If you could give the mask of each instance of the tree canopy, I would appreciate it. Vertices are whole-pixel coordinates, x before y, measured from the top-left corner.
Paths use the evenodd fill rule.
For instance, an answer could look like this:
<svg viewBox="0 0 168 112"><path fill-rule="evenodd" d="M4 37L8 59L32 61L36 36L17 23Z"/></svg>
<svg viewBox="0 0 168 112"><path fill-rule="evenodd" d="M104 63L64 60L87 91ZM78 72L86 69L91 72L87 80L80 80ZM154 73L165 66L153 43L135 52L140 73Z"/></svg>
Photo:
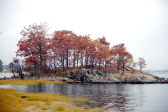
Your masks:
<svg viewBox="0 0 168 112"><path fill-rule="evenodd" d="M88 35L78 35L71 31L65 30L55 31L52 35L48 35L47 28L48 27L44 24L34 24L27 27L25 27L21 32L22 37L20 40L17 45L18 45L19 49L17 51L17 56L25 57L24 58L25 70L27 70L35 72L41 74L39 73L46 72L55 72L58 68L62 71L64 71L75 68L87 68L98 69L103 70L108 72L113 71L126 70L126 66L131 62L133 62L129 60L133 60L133 55L129 52L127 50L124 43L118 44L119 45L110 46L110 42L107 41L105 37L99 38L94 40Z"/></svg>

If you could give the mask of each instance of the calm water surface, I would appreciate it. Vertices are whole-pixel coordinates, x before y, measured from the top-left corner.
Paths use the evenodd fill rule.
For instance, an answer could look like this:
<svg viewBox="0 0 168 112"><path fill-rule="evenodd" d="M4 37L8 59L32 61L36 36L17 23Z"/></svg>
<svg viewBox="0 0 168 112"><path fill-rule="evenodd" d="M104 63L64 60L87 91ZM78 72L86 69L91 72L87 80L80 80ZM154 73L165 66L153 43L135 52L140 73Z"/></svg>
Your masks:
<svg viewBox="0 0 168 112"><path fill-rule="evenodd" d="M65 84L61 85L53 84L39 84L37 85L1 85L0 87L3 88L13 88L21 90L24 92L32 92L37 93L41 92L54 93L64 94L63 95L75 97L75 96L79 96L92 98L94 99L86 103L90 106L102 107L110 109L117 110L117 112L168 112L168 84Z"/></svg>
<svg viewBox="0 0 168 112"><path fill-rule="evenodd" d="M88 104L86 105L100 107L116 110L116 112L168 112L168 84L66 84L62 85L50 84L39 84L37 85L0 85L0 88L11 88L18 89L24 92L38 93L40 92L45 93L43 92L52 93L57 93L62 94L68 96L76 97L77 96L93 98L94 99L86 103ZM156 75L160 77L168 78L168 71L146 71L149 73ZM0 78L6 77L10 77L13 75L10 73L8 74L0 73Z"/></svg>
<svg viewBox="0 0 168 112"><path fill-rule="evenodd" d="M8 78L13 76L13 74L11 73L0 73L0 78L4 78L4 77Z"/></svg>

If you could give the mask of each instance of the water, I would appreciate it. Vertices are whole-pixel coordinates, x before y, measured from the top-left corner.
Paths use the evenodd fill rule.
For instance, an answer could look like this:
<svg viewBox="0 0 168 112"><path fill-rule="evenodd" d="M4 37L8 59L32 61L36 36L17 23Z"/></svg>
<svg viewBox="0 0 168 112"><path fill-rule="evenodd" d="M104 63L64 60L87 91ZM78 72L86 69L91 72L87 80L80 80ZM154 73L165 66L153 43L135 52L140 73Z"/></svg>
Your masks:
<svg viewBox="0 0 168 112"><path fill-rule="evenodd" d="M53 84L40 84L36 85L0 85L0 88L12 88L20 90L24 92L33 93L57 93L62 94L68 96L74 97L78 96L85 97L93 98L94 99L88 102L87 101L87 105L95 107L104 108L106 108L112 111L119 112L168 112L168 84L65 84L61 85ZM156 75L160 77L168 78L168 71L146 71L149 73Z"/></svg>
<svg viewBox="0 0 168 112"><path fill-rule="evenodd" d="M168 70L147 70L143 72L149 73L155 75L159 77L167 78L168 80Z"/></svg>
<svg viewBox="0 0 168 112"><path fill-rule="evenodd" d="M13 88L21 90L24 92L31 92L38 93L40 92L45 93L43 92L52 93L57 93L62 94L68 96L74 97L78 96L85 97L93 98L94 99L88 102L87 101L87 105L101 108L101 107L114 110L118 112L168 112L168 84L65 84L61 85L53 84L40 84L36 85L1 85L0 87L5 88Z"/></svg>
<svg viewBox="0 0 168 112"><path fill-rule="evenodd" d="M7 78L14 76L13 75L12 73L7 73L3 72L5 73L0 73L0 78L8 77Z"/></svg>

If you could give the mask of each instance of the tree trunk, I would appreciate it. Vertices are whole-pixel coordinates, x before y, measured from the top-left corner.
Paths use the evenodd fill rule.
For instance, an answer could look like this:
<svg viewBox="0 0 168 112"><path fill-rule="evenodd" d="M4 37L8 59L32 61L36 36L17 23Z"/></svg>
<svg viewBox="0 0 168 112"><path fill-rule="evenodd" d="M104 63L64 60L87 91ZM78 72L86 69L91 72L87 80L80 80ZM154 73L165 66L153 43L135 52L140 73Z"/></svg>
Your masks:
<svg viewBox="0 0 168 112"><path fill-rule="evenodd" d="M42 51L42 45L40 43L39 48L40 59L39 68L39 75L42 74L42 68L43 70L42 66L42 62L43 64L42 60L43 62Z"/></svg>
<svg viewBox="0 0 168 112"><path fill-rule="evenodd" d="M64 57L61 58L62 66L62 70L64 73Z"/></svg>
<svg viewBox="0 0 168 112"><path fill-rule="evenodd" d="M117 69L119 72L120 68L120 63L118 59L117 61Z"/></svg>
<svg viewBox="0 0 168 112"><path fill-rule="evenodd" d="M67 49L66 54L66 67L69 68L69 61L68 58L69 60L68 54L69 56L69 51Z"/></svg>
<svg viewBox="0 0 168 112"><path fill-rule="evenodd" d="M83 68L83 57L81 57L81 65Z"/></svg>
<svg viewBox="0 0 168 112"><path fill-rule="evenodd" d="M88 61L88 57L86 57L85 60L85 66L87 69Z"/></svg>
<svg viewBox="0 0 168 112"><path fill-rule="evenodd" d="M101 59L99 59L99 68L100 70L101 60Z"/></svg>
<svg viewBox="0 0 168 112"><path fill-rule="evenodd" d="M14 77L16 77L15 73L14 72L13 68L12 67L12 72Z"/></svg>
<svg viewBox="0 0 168 112"><path fill-rule="evenodd" d="M74 52L73 63L73 68L75 68L75 67L76 63L75 65L76 60L75 51Z"/></svg>
<svg viewBox="0 0 168 112"><path fill-rule="evenodd" d="M77 66L78 68L79 59L77 55Z"/></svg>

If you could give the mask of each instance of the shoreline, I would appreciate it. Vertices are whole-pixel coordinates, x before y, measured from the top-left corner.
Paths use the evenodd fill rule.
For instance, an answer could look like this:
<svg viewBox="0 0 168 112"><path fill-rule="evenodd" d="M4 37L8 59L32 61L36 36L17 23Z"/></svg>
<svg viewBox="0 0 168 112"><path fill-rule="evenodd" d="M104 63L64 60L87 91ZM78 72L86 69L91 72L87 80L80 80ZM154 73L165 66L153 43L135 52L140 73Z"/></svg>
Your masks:
<svg viewBox="0 0 168 112"><path fill-rule="evenodd" d="M161 78L157 76L150 74L146 73L142 73L137 71L133 73L129 71L125 71L124 74L120 72L111 73L107 73L96 70L88 69L80 72L66 72L62 73L62 76L58 76L53 74L47 75L48 74L36 75L32 75L28 74L24 76L24 80L31 80L52 81L58 81L68 83L73 83L90 84L168 84L168 79L164 78ZM19 76L15 76L17 77L1 78L0 77L0 82L1 80L16 79L20 79Z"/></svg>
<svg viewBox="0 0 168 112"><path fill-rule="evenodd" d="M1 79L0 81L0 85L29 85L33 84L31 85L38 84L79 84L83 85L94 84L132 84L130 85L135 84L140 84L138 85L145 84L168 84L168 82L67 82L63 81L49 80L29 80L25 79L27 80L15 79Z"/></svg>
<svg viewBox="0 0 168 112"><path fill-rule="evenodd" d="M66 83L73 84L168 84L168 82L68 82Z"/></svg>
<svg viewBox="0 0 168 112"><path fill-rule="evenodd" d="M7 78L3 79L0 79L0 85L7 85L5 84L10 85L22 85L27 84L25 85L30 84L39 84L43 83L50 84L87 84L85 85L90 84L168 84L168 83L167 79L165 82L75 82L69 81L71 82L66 81L54 80L43 80L39 79L35 80L27 79L23 80L19 79ZM9 80L10 81L12 80L17 80L16 81L16 84L15 81L14 82L14 84L9 82L9 84L7 84ZM2 81L8 81L4 83ZM18 81L23 81L21 82L17 82Z"/></svg>

